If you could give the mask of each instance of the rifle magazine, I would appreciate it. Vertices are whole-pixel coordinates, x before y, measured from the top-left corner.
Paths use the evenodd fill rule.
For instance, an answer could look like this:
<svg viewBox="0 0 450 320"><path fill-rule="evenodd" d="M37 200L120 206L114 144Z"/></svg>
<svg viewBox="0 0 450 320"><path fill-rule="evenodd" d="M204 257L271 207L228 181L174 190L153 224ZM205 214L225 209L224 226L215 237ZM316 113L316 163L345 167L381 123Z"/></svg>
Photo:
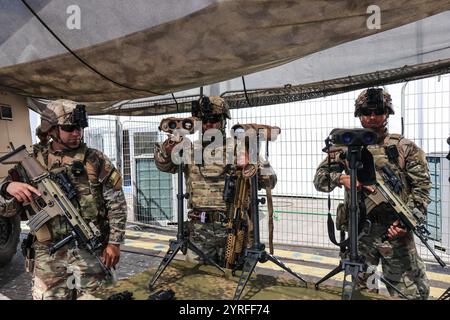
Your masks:
<svg viewBox="0 0 450 320"><path fill-rule="evenodd" d="M42 210L35 215L31 217L27 223L27 224L32 232L34 233L38 231L42 226L52 218L46 211Z"/></svg>

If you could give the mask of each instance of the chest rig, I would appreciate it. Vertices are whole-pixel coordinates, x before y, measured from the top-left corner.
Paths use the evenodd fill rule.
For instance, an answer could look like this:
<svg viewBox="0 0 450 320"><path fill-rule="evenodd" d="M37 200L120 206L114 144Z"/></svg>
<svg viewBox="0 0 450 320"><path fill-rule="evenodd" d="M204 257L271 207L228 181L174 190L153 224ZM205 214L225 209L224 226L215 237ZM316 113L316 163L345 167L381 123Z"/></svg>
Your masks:
<svg viewBox="0 0 450 320"><path fill-rule="evenodd" d="M48 148L37 152L36 158L50 173L65 173L76 192L76 201L73 203L87 223L92 222L101 230L105 226L106 214L102 192L102 184L98 177L98 169L92 161L88 161L89 153L93 151L83 144L81 147L73 151L56 152L54 153L50 152ZM50 241L57 241L67 235L70 230L70 228L66 222L64 217L58 217L48 222L47 226L50 232Z"/></svg>
<svg viewBox="0 0 450 320"><path fill-rule="evenodd" d="M212 150L210 154L211 158L204 158L202 164L190 164L186 166L186 188L189 195L188 203L189 208L226 211L226 205L223 199L223 193L225 182L225 161L227 156L226 152L228 151L227 146L223 145ZM213 157L221 158L221 161L213 161Z"/></svg>

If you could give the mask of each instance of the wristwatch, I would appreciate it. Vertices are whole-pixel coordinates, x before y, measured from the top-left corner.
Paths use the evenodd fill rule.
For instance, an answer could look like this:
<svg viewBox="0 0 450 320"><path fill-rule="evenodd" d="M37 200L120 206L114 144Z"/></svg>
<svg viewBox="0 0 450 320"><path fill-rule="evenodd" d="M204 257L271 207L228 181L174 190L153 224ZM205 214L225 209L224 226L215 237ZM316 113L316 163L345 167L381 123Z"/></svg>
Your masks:
<svg viewBox="0 0 450 320"><path fill-rule="evenodd" d="M13 198L6 190L8 186L11 182L12 181L7 181L1 184L0 192L0 195L4 197L5 199L9 199Z"/></svg>

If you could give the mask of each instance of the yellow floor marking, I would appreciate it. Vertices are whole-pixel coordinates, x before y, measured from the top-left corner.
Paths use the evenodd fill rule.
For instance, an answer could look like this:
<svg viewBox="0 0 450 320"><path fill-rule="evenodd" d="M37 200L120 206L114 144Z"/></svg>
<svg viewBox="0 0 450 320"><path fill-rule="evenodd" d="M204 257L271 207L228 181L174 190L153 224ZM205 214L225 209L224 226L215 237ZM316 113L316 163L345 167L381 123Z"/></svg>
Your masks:
<svg viewBox="0 0 450 320"><path fill-rule="evenodd" d="M171 236L154 233L137 231L131 230L126 230L126 236L132 236L142 238L153 239L155 240L168 241L171 239L173 239L177 237L175 235Z"/></svg>

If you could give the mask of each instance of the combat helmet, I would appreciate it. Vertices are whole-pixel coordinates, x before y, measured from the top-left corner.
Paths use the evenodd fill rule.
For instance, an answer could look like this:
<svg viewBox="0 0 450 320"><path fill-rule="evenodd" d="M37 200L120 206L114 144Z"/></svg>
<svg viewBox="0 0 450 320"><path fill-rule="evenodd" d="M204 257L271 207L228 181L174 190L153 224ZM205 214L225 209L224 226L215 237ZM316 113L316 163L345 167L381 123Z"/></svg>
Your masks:
<svg viewBox="0 0 450 320"><path fill-rule="evenodd" d="M192 116L200 118L203 120L207 120L217 118L221 116L223 121L226 118L231 119L231 116L228 105L224 99L218 96L212 96L208 97L204 96L197 101L193 101L192 106Z"/></svg>
<svg viewBox="0 0 450 320"><path fill-rule="evenodd" d="M374 110L378 110L382 113L394 114L391 97L389 93L381 88L368 88L360 93L358 97L355 101L355 107L354 116L357 117L362 116L364 112L363 109Z"/></svg>
<svg viewBox="0 0 450 320"><path fill-rule="evenodd" d="M50 102L47 106L46 109L42 112L41 117L41 132L48 132L52 128L59 125L75 125L84 128L88 126L87 113L86 115L85 105L79 104L73 101L64 99L61 99Z"/></svg>

